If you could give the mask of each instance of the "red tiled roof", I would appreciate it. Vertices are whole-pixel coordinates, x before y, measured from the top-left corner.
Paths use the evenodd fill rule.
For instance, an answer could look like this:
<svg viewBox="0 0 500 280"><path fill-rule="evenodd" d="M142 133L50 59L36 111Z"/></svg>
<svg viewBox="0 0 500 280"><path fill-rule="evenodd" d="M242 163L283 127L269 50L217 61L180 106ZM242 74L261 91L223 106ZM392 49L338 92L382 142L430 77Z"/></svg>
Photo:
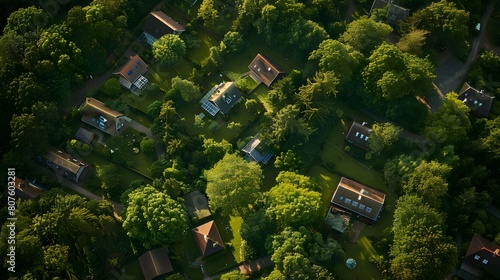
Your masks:
<svg viewBox="0 0 500 280"><path fill-rule="evenodd" d="M256 75L268 88L279 75L285 73L285 71L281 69L278 65L272 62L266 57L260 54L256 56L248 67L252 73Z"/></svg>

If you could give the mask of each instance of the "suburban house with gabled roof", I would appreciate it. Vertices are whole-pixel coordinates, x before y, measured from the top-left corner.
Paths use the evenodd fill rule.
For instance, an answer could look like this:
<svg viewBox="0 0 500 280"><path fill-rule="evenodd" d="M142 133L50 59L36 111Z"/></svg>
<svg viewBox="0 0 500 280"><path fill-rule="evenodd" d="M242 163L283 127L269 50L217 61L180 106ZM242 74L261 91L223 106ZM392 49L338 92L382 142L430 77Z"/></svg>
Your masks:
<svg viewBox="0 0 500 280"><path fill-rule="evenodd" d="M349 179L342 177L331 199L331 204L335 207L354 213L371 221L376 222L379 220L382 209L385 202L385 194Z"/></svg>
<svg viewBox="0 0 500 280"><path fill-rule="evenodd" d="M77 159L72 156L57 149L53 147L50 147L48 152L42 156L38 156L38 161L56 173L67 179L78 183L89 165Z"/></svg>
<svg viewBox="0 0 500 280"><path fill-rule="evenodd" d="M254 161L258 163L260 163L267 164L270 159L273 155L273 153L265 143L262 143L261 139L259 138L259 134L257 134L248 142L242 150L246 155L245 158L249 161Z"/></svg>
<svg viewBox="0 0 500 280"><path fill-rule="evenodd" d="M241 101L241 93L236 87L233 82L225 82L215 86L200 100L201 107L209 113L210 115L215 116L219 111L223 114L228 114L232 107Z"/></svg>
<svg viewBox="0 0 500 280"><path fill-rule="evenodd" d="M180 34L186 30L183 26L161 11L154 11L147 16L145 24L143 26L143 32L139 38L144 42L149 45L151 45L161 37L167 34Z"/></svg>
<svg viewBox="0 0 500 280"><path fill-rule="evenodd" d="M255 81L264 83L269 88L273 82L279 77L286 72L278 65L265 56L261 54L257 54L248 67L250 71L251 76Z"/></svg>
<svg viewBox="0 0 500 280"><path fill-rule="evenodd" d="M201 253L202 257L206 257L218 252L224 249L225 247L217 227L214 220L206 223L192 230Z"/></svg>
<svg viewBox="0 0 500 280"><path fill-rule="evenodd" d="M105 104L93 98L86 98L85 102L80 106L80 111L82 115L82 122L86 123L96 128L113 136L119 133L121 128L125 125L125 116L124 114L106 107Z"/></svg>
<svg viewBox="0 0 500 280"><path fill-rule="evenodd" d="M366 122L360 123L356 122L356 120L354 120L346 136L345 140L350 143L361 148L366 149L368 148L368 144L369 134L370 134L372 130L368 127Z"/></svg>
<svg viewBox="0 0 500 280"><path fill-rule="evenodd" d="M124 87L130 90L132 90L136 88L141 89L148 83L148 79L144 77L148 71L148 66L138 55L130 56L128 61L120 68L117 71L113 73L119 77L119 83Z"/></svg>
<svg viewBox="0 0 500 280"><path fill-rule="evenodd" d="M486 273L495 279L500 279L500 245L486 239L478 234L474 234L471 240L467 251L465 255L460 269L458 272L458 276L463 279L471 280L476 279L481 279L484 273Z"/></svg>
<svg viewBox="0 0 500 280"><path fill-rule="evenodd" d="M464 102L467 106L471 112L481 117L488 117L491 108L495 98L487 94L482 90L478 90L472 87L467 83L465 83L459 92L458 99Z"/></svg>
<svg viewBox="0 0 500 280"><path fill-rule="evenodd" d="M394 0L374 0L369 14L371 15L374 9L386 9L387 7L387 23L388 23L394 26L398 26L400 22L407 21L405 20L409 17L410 11L410 10L403 7L397 5Z"/></svg>
<svg viewBox="0 0 500 280"><path fill-rule="evenodd" d="M142 255L138 258L145 280L151 280L169 273L174 271L168 254L169 252L167 248L162 247L152 250L148 251Z"/></svg>
<svg viewBox="0 0 500 280"><path fill-rule="evenodd" d="M46 189L35 180L22 179L18 177L15 177L15 190L16 198L23 199L21 200L37 199Z"/></svg>

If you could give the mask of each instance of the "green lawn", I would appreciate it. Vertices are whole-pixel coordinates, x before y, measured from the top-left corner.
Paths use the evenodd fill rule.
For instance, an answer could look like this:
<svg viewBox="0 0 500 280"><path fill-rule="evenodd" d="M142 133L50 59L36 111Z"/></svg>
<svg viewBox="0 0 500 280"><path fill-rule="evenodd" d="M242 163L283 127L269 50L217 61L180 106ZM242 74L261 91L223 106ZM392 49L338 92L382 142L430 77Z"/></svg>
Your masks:
<svg viewBox="0 0 500 280"><path fill-rule="evenodd" d="M151 174L149 169L153 162L157 160L156 151L150 154L146 154L141 151L136 154L130 149L127 153L127 158L133 162L133 163L130 167L136 170L145 175L150 176ZM135 147L139 147L139 143L141 142L144 137L140 135L140 132L132 128L128 127L121 134L130 147L134 146Z"/></svg>
<svg viewBox="0 0 500 280"><path fill-rule="evenodd" d="M273 110L272 104L269 100L268 96L269 90L264 84L260 84L252 93L250 97L253 98L257 99L264 107L267 112L272 112Z"/></svg>
<svg viewBox="0 0 500 280"><path fill-rule="evenodd" d="M343 247L345 254L345 261L333 264L333 269L335 272L336 279L340 280L361 279L369 279L376 280L383 279L381 274L374 263L370 262L370 258L377 257L378 255L368 238L366 237L363 229L357 243L345 242L342 247ZM348 258L352 258L356 260L357 264L356 268L352 270L346 267L345 262Z"/></svg>

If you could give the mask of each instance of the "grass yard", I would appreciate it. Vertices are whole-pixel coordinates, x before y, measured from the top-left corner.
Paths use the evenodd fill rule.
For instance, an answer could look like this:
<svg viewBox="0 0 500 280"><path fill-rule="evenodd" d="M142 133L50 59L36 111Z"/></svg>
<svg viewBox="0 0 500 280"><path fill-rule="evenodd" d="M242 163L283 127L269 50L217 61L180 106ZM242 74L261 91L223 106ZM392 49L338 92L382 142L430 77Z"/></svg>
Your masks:
<svg viewBox="0 0 500 280"><path fill-rule="evenodd" d="M370 258L377 257L378 255L371 243L364 233L365 229L363 229L357 243L345 242L342 246L345 252L345 260L340 263L335 263L333 266L335 273L336 279L342 280L357 279L369 279L376 280L383 279L381 274L374 263L369 262ZM352 270L347 268L344 261L351 257L356 260L357 264L356 268Z"/></svg>
<svg viewBox="0 0 500 280"><path fill-rule="evenodd" d="M199 266L194 265L195 260L200 256L200 252L195 240L193 233L189 229L187 232L187 238L183 242L183 246L186 254L186 258L183 258L182 261L183 271L188 275L189 279L202 279L203 275Z"/></svg>
<svg viewBox="0 0 500 280"><path fill-rule="evenodd" d="M150 74L146 76L148 80L157 83L162 90L166 93L171 87L171 82L172 78L178 76L183 79L188 79L194 67L189 60L183 59L180 63L169 69L164 68L166 67L161 66L157 63L150 64L148 68Z"/></svg>
<svg viewBox="0 0 500 280"><path fill-rule="evenodd" d="M252 93L250 97L254 98L260 102L264 107L267 112L272 112L273 108L271 103L268 97L269 90L264 84L260 84Z"/></svg>

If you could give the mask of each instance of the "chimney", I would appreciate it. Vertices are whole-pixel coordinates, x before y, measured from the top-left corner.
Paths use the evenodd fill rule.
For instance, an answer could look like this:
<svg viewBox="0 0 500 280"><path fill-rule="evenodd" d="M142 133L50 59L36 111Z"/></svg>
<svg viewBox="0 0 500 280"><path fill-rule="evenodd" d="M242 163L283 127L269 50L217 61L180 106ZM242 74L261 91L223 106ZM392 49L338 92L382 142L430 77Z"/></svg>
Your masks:
<svg viewBox="0 0 500 280"><path fill-rule="evenodd" d="M500 249L496 249L493 253L493 257L498 257L496 256L500 257Z"/></svg>

